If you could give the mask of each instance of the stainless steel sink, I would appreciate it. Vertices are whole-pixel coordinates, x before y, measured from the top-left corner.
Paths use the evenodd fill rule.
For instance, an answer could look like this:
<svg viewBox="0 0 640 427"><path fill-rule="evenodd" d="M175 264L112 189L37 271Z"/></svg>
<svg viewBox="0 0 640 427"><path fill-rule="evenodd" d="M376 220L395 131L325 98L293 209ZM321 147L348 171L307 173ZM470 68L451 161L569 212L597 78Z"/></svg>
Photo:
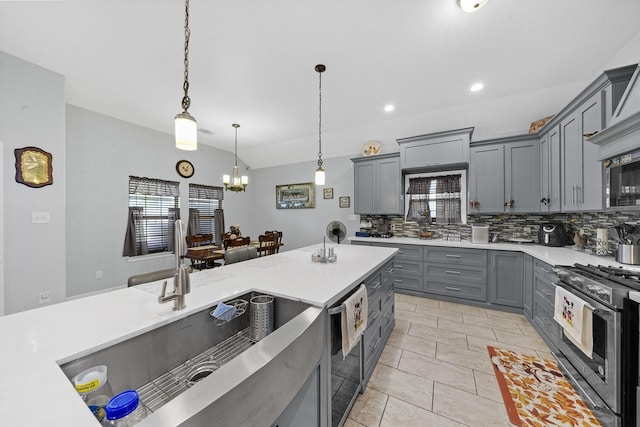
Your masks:
<svg viewBox="0 0 640 427"><path fill-rule="evenodd" d="M108 368L108 380L115 393L130 389L138 390L142 403L153 413L201 380L205 380L211 374L256 344L249 338L249 309L241 316L222 324L209 315L212 307L170 324L140 335L94 353L61 365L63 371L70 380L77 374L90 367L105 364ZM274 332L311 306L307 304L284 298L274 297ZM254 292L237 297L248 301L254 296L260 294Z"/></svg>

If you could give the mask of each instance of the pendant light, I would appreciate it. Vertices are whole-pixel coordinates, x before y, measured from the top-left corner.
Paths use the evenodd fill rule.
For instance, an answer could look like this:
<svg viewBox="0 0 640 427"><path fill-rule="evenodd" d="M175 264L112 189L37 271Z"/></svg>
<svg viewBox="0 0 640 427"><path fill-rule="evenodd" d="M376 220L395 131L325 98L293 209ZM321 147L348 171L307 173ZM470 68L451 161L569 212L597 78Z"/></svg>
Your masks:
<svg viewBox="0 0 640 427"><path fill-rule="evenodd" d="M317 161L318 167L315 172L315 185L325 185L325 172L321 165L323 164L322 157L321 137L322 125L322 74L326 69L325 65L319 64L315 66L315 71L318 72L319 78L319 140L318 163Z"/></svg>
<svg viewBox="0 0 640 427"><path fill-rule="evenodd" d="M484 6L488 1L489 0L459 0L459 4L463 11L468 12L474 12L478 10Z"/></svg>
<svg viewBox="0 0 640 427"><path fill-rule="evenodd" d="M231 124L235 129L235 149L234 166L232 171L232 175L223 175L223 182L226 191L230 190L236 192L245 191L248 184L248 177L244 175L240 177L237 163L237 129L241 126L238 124Z"/></svg>
<svg viewBox="0 0 640 427"><path fill-rule="evenodd" d="M183 111L175 116L175 139L177 148L190 151L197 150L197 123L194 117L187 112L190 105L190 99L188 95L189 84L188 77L188 59L190 34L189 23L189 0L185 0L185 20L184 29L185 33L184 54L184 80L183 85L184 95L181 102Z"/></svg>

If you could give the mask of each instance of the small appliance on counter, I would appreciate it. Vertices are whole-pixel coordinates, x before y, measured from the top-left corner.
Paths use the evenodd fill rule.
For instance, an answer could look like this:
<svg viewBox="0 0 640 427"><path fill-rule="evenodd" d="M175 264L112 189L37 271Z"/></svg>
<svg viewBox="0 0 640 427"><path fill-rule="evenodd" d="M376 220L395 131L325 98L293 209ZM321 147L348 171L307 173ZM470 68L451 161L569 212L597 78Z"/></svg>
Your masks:
<svg viewBox="0 0 640 427"><path fill-rule="evenodd" d="M472 224L471 243L478 244L485 244L489 243L489 224Z"/></svg>
<svg viewBox="0 0 640 427"><path fill-rule="evenodd" d="M566 231L563 224L559 222L541 223L538 233L538 243L545 246L560 247L567 245L567 236Z"/></svg>

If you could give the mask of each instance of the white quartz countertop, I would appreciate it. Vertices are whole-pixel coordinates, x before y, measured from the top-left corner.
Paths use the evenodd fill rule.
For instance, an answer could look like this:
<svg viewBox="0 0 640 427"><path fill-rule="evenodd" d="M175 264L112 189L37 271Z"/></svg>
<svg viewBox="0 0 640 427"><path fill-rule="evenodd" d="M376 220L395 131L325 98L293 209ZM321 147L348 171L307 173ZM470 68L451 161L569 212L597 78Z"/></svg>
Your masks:
<svg viewBox="0 0 640 427"><path fill-rule="evenodd" d="M0 426L32 426L48 424L97 427L99 424L78 396L73 387L58 365L68 362L169 323L253 290L301 301L320 307L332 305L376 269L394 256L397 249L346 245L326 245L335 249L337 263L328 264L311 262L311 253L322 245L308 247L191 274L191 292L186 297L186 309L172 312L173 302L159 304L157 300L162 281L114 291L10 315L0 317L0 336L2 340L0 355ZM170 279L167 293L173 286Z"/></svg>
<svg viewBox="0 0 640 427"><path fill-rule="evenodd" d="M503 242L483 244L475 244L468 241L453 242L440 239L424 239L404 237L381 238L361 237L350 237L348 241L371 242L386 244L390 246L401 244L463 248L514 251L519 251L527 254L551 265L572 265L576 263L586 264L613 266L640 271L640 266L636 266L618 263L612 256L598 256L588 251L581 251L575 250L573 246L557 247L552 247L544 246L533 243L503 243Z"/></svg>

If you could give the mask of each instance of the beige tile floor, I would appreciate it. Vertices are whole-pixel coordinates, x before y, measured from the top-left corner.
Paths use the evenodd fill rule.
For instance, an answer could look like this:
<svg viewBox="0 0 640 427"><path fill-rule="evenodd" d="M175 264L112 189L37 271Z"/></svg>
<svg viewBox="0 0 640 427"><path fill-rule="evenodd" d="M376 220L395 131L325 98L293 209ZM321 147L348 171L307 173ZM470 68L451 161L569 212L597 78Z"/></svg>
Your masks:
<svg viewBox="0 0 640 427"><path fill-rule="evenodd" d="M344 427L394 427L503 426L510 426L486 348L490 345L547 358L553 358L548 347L522 315L417 297L396 294L396 325L377 365L365 393L359 396Z"/></svg>

